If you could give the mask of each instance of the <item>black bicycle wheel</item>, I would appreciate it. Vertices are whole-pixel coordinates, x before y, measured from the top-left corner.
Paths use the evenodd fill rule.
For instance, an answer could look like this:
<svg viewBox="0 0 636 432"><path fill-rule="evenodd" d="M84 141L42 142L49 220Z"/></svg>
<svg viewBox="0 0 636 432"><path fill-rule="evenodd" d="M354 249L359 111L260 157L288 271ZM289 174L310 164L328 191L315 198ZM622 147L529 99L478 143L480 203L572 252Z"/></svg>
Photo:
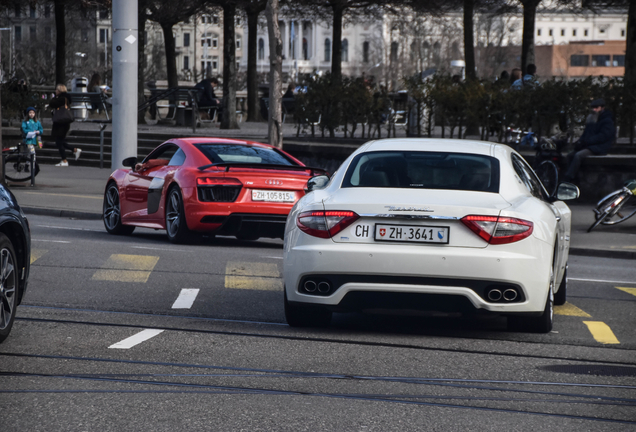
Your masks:
<svg viewBox="0 0 636 432"><path fill-rule="evenodd" d="M31 179L31 163L28 157L21 155L8 155L5 160L4 172L7 179L18 182L27 181Z"/></svg>
<svg viewBox="0 0 636 432"><path fill-rule="evenodd" d="M595 215L595 222L588 228L587 232L590 232L612 214L615 209L612 205L618 199L623 198L624 200L626 192L622 191L618 191L609 195L600 201L594 211Z"/></svg>
<svg viewBox="0 0 636 432"><path fill-rule="evenodd" d="M536 173L543 185L546 190L550 196L554 195L558 186L558 169L556 165L552 160L546 160L541 162L537 168Z"/></svg>

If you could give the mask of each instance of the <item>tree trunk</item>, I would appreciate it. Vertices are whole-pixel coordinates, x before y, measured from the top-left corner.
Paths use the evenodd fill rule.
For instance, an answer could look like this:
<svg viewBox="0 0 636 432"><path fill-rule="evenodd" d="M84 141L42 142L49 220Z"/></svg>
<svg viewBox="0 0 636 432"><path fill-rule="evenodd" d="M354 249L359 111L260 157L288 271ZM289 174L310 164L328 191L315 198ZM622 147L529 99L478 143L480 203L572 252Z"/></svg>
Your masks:
<svg viewBox="0 0 636 432"><path fill-rule="evenodd" d="M268 25L268 29L270 53L270 63L269 120L268 128L269 144L281 149L283 145L282 116L282 107L281 103L282 95L282 57L283 47L278 18L279 6L279 0L267 0L266 14Z"/></svg>
<svg viewBox="0 0 636 432"><path fill-rule="evenodd" d="M475 65L474 36L473 15L474 17L474 0L464 0L464 42L466 77L471 80L476 78Z"/></svg>
<svg viewBox="0 0 636 432"><path fill-rule="evenodd" d="M626 100L622 108L626 118L621 126L621 136L630 136L630 144L634 145L634 130L636 119L636 53L636 2L631 1L628 11L626 35L625 69L624 82L625 88L630 90L626 92L624 96Z"/></svg>
<svg viewBox="0 0 636 432"><path fill-rule="evenodd" d="M65 28L65 9L64 0L54 0L54 7L56 31L56 62L55 66L56 80L56 84L66 84L65 68L66 64L66 55L65 51L66 47Z"/></svg>
<svg viewBox="0 0 636 432"><path fill-rule="evenodd" d="M338 86L341 81L342 75L342 69L341 65L342 57L342 31L344 8L341 4L337 3L333 5L333 20L332 55L332 68L333 85Z"/></svg>
<svg viewBox="0 0 636 432"><path fill-rule="evenodd" d="M146 36L145 27L146 21L145 6L145 2L141 0L138 6L140 12L138 15L138 87L138 103L142 104L146 101L144 90L145 90L144 75L146 64L145 48L146 42ZM138 124L146 124L145 117L146 110L138 111Z"/></svg>
<svg viewBox="0 0 636 432"><path fill-rule="evenodd" d="M260 121L260 114L258 109L259 103L257 65L257 55L258 47L257 42L258 18L261 10L255 9L247 10L248 34L248 50L247 73L247 109L248 113L246 121L253 122Z"/></svg>
<svg viewBox="0 0 636 432"><path fill-rule="evenodd" d="M227 2L223 7L223 33L224 37L223 46L223 98L222 102L223 106L220 129L239 129L236 113L236 93L237 89L236 68L236 52L235 27L236 5L233 3L229 4Z"/></svg>
<svg viewBox="0 0 636 432"><path fill-rule="evenodd" d="M523 7L523 24L522 47L521 66L522 72L522 76L525 76L528 64L535 64L534 39L535 29L536 9L541 0L521 0Z"/></svg>
<svg viewBox="0 0 636 432"><path fill-rule="evenodd" d="M173 23L160 23L163 31L165 48L166 61L168 88L178 87L178 78L176 62L176 48L175 39L172 31Z"/></svg>

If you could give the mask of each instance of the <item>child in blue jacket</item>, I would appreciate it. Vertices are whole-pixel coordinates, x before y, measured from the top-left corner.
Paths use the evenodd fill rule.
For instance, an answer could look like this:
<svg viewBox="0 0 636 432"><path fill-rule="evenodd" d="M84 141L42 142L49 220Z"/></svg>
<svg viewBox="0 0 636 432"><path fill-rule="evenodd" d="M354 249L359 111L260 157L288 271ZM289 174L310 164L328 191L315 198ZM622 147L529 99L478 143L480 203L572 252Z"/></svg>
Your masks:
<svg viewBox="0 0 636 432"><path fill-rule="evenodd" d="M39 140L41 143L41 137L43 133L43 128L40 122L36 117L36 109L30 106L27 110L27 114L28 118L22 122L22 132L24 139L25 144L37 145ZM35 132L35 136L31 138L27 138L28 132ZM38 141L38 137L40 138Z"/></svg>

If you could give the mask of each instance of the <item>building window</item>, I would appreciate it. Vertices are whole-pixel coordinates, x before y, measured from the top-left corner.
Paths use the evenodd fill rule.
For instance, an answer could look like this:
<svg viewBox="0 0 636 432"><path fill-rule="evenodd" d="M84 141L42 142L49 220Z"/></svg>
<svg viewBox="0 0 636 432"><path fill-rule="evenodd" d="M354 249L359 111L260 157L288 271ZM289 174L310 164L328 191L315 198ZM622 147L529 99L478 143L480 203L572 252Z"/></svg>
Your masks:
<svg viewBox="0 0 636 432"><path fill-rule="evenodd" d="M615 67L624 67L625 65L625 55L613 55L613 61L612 65Z"/></svg>
<svg viewBox="0 0 636 432"><path fill-rule="evenodd" d="M326 38L324 44L324 61L326 62L330 62L331 60L331 42L329 38Z"/></svg>
<svg viewBox="0 0 636 432"><path fill-rule="evenodd" d="M592 66L601 67L608 67L611 65L610 60L610 55L592 55Z"/></svg>
<svg viewBox="0 0 636 432"><path fill-rule="evenodd" d="M183 46L185 47L189 47L190 45L190 33L184 33L183 36Z"/></svg>
<svg viewBox="0 0 636 432"><path fill-rule="evenodd" d="M589 34L589 31L590 30L586 29L584 31L584 35L586 38Z"/></svg>
<svg viewBox="0 0 636 432"><path fill-rule="evenodd" d="M30 18L36 18L36 11L35 7L31 6L30 9Z"/></svg>
<svg viewBox="0 0 636 432"><path fill-rule="evenodd" d="M364 41L366 42L363 42L363 62L368 63L369 61L369 51L370 45L368 41Z"/></svg>
<svg viewBox="0 0 636 432"><path fill-rule="evenodd" d="M213 38L212 41L212 48L217 49L218 47L218 38Z"/></svg>
<svg viewBox="0 0 636 432"><path fill-rule="evenodd" d="M45 26L44 31L45 40L51 40L52 36L52 34L51 27L46 27Z"/></svg>
<svg viewBox="0 0 636 432"><path fill-rule="evenodd" d="M391 63L394 63L398 61L398 54L399 46L398 42L393 42L391 43L390 52L390 59Z"/></svg>
<svg viewBox="0 0 636 432"><path fill-rule="evenodd" d="M589 66L589 56L587 55L573 55L571 56L570 65L573 67L585 67Z"/></svg>
<svg viewBox="0 0 636 432"><path fill-rule="evenodd" d="M575 37L577 36L577 31L578 30L574 29L572 31L572 36Z"/></svg>
<svg viewBox="0 0 636 432"><path fill-rule="evenodd" d="M51 14L51 9L50 5L46 5L44 9L44 14L45 18L50 18Z"/></svg>
<svg viewBox="0 0 636 432"><path fill-rule="evenodd" d="M183 61L183 67L185 70L189 70L190 69L189 60L189 56L184 56Z"/></svg>
<svg viewBox="0 0 636 432"><path fill-rule="evenodd" d="M625 37L626 35L626 31L625 29L621 29L621 37Z"/></svg>
<svg viewBox="0 0 636 432"><path fill-rule="evenodd" d="M81 38L83 42L88 42L88 29L85 29L85 28L81 30Z"/></svg>
<svg viewBox="0 0 636 432"><path fill-rule="evenodd" d="M538 29L537 30L537 36L541 36L542 29L540 28Z"/></svg>
<svg viewBox="0 0 636 432"><path fill-rule="evenodd" d="M29 31L30 31L30 35L29 40L31 41L35 41L36 39L36 27L34 26L30 26Z"/></svg>
<svg viewBox="0 0 636 432"><path fill-rule="evenodd" d="M264 60L264 40L263 38L259 38L258 45L258 59L260 60Z"/></svg>
<svg viewBox="0 0 636 432"><path fill-rule="evenodd" d="M108 41L108 36L109 30L107 29L100 29L99 32L99 43L107 43Z"/></svg>
<svg viewBox="0 0 636 432"><path fill-rule="evenodd" d="M342 52L342 56L341 60L344 62L348 62L348 40L343 38L341 46Z"/></svg>
<svg viewBox="0 0 636 432"><path fill-rule="evenodd" d="M212 62L212 70L217 70L218 68L218 57L214 56Z"/></svg>
<svg viewBox="0 0 636 432"><path fill-rule="evenodd" d="M17 18L21 17L21 7L19 6L15 6L15 17Z"/></svg>
<svg viewBox="0 0 636 432"><path fill-rule="evenodd" d="M239 50L241 49L241 39L242 38L238 37L236 39L236 49Z"/></svg>
<svg viewBox="0 0 636 432"><path fill-rule="evenodd" d="M15 26L15 42L20 42L22 38L22 31L21 26Z"/></svg>
<svg viewBox="0 0 636 432"><path fill-rule="evenodd" d="M102 9L99 13L99 19L105 20L109 18L109 11L106 9Z"/></svg>
<svg viewBox="0 0 636 432"><path fill-rule="evenodd" d="M549 36L553 36L553 29L549 29Z"/></svg>
<svg viewBox="0 0 636 432"><path fill-rule="evenodd" d="M565 36L565 29L561 29L561 36Z"/></svg>
<svg viewBox="0 0 636 432"><path fill-rule="evenodd" d="M599 33L604 34L605 32L605 28L600 28L599 31Z"/></svg>

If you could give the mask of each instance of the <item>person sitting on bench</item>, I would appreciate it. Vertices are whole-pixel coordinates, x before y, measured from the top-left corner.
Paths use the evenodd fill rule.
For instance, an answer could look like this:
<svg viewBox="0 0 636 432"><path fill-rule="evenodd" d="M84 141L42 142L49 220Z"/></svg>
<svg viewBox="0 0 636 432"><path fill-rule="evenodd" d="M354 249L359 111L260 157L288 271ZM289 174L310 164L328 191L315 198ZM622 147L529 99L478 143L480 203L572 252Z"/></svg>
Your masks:
<svg viewBox="0 0 636 432"><path fill-rule="evenodd" d="M213 109L217 110L218 118L220 122L221 107L222 109L221 102L215 95L214 90L218 85L218 80L215 76L211 78L205 78L194 87L201 91L198 104L200 108L200 112L203 119L209 120L211 117L209 112Z"/></svg>

